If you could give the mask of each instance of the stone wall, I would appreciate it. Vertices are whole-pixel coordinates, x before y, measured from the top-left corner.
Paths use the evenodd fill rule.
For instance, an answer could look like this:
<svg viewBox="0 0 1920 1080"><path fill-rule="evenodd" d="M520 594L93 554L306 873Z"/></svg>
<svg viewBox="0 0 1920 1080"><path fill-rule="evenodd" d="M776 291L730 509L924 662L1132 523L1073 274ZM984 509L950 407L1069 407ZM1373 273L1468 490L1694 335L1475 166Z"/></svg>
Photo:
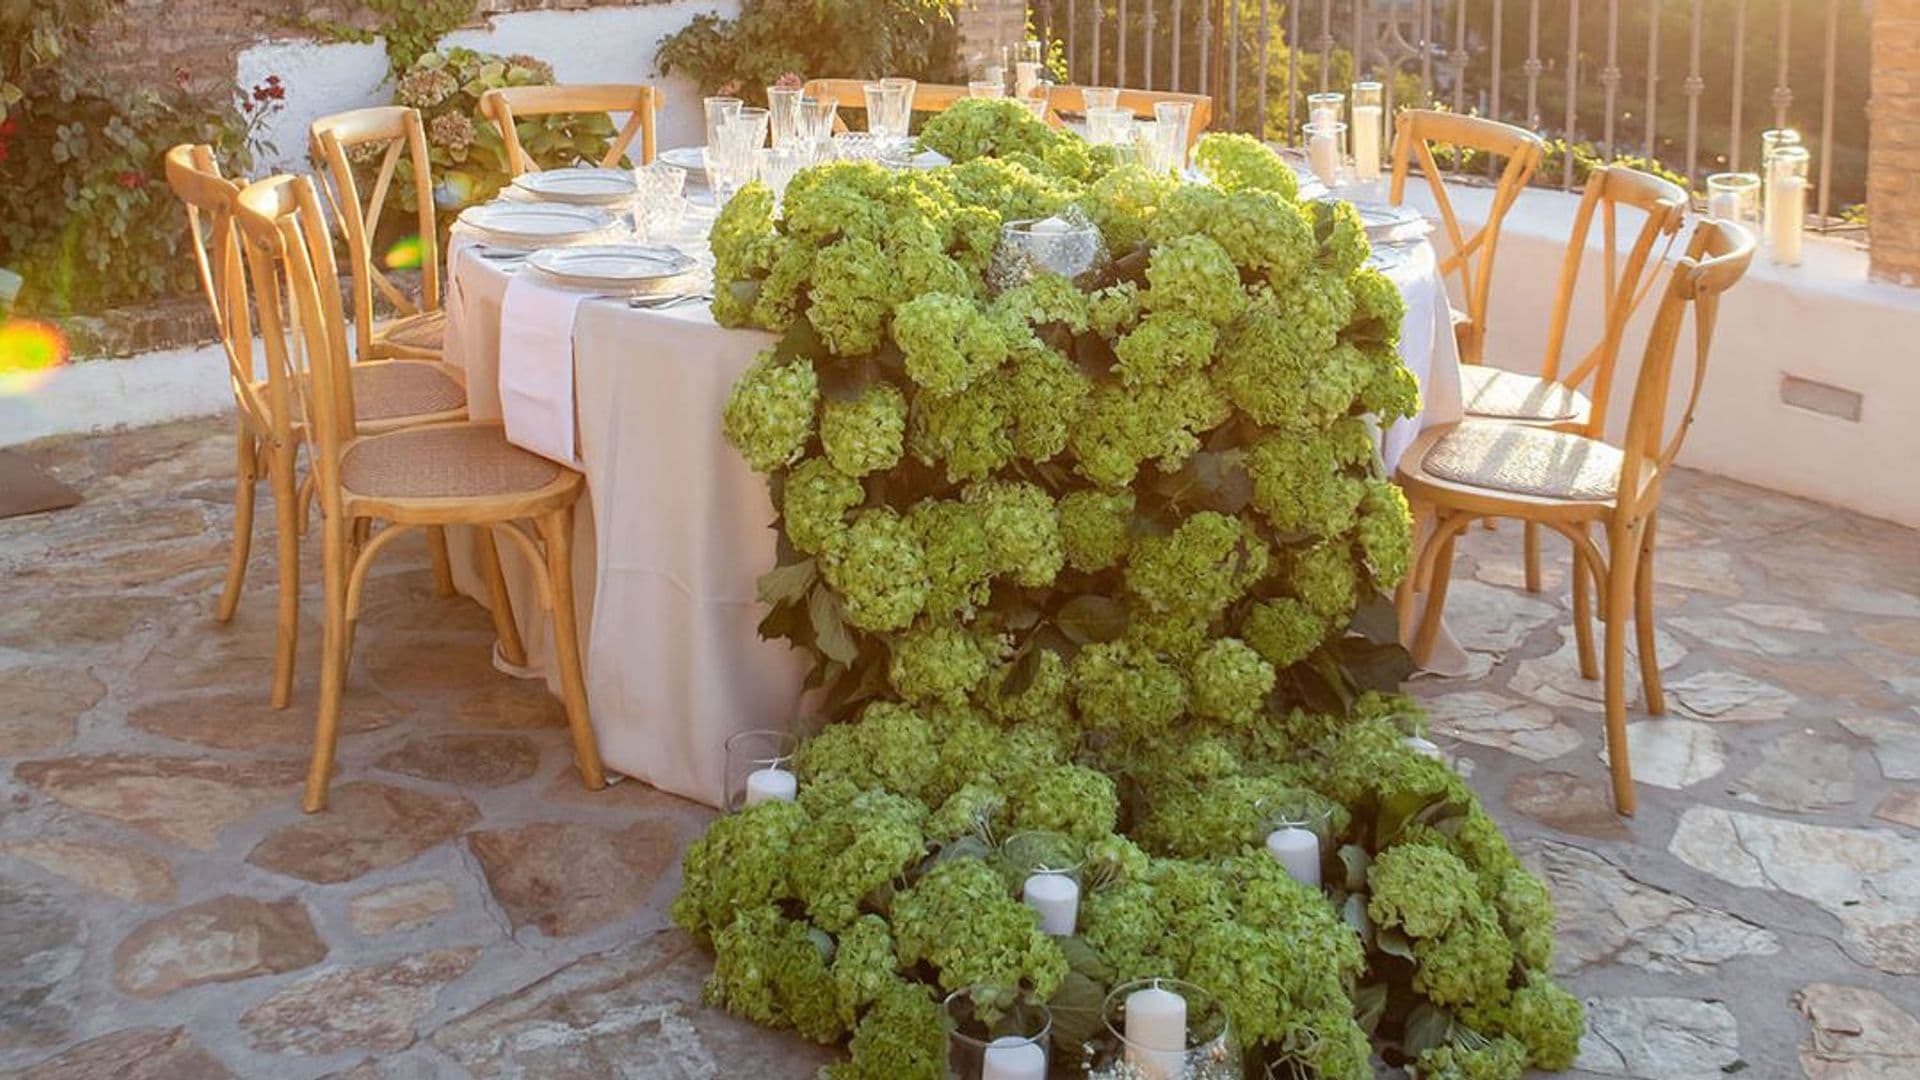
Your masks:
<svg viewBox="0 0 1920 1080"><path fill-rule="evenodd" d="M1872 273L1876 278L1908 285L1920 285L1920 0L1875 0L1873 7L1868 204Z"/></svg>

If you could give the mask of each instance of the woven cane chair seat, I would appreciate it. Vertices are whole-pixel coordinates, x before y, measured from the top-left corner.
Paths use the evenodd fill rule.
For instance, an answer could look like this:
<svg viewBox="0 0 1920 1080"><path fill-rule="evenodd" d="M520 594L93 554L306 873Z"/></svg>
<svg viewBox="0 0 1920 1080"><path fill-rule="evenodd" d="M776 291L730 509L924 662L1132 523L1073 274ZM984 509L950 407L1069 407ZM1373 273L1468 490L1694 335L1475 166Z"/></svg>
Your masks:
<svg viewBox="0 0 1920 1080"><path fill-rule="evenodd" d="M357 416L361 421L379 421L411 416L426 416L463 409L467 405L466 388L435 361L384 361L352 365L350 371Z"/></svg>
<svg viewBox="0 0 1920 1080"><path fill-rule="evenodd" d="M1590 413L1590 405L1586 396L1577 390L1554 381L1484 365L1462 365L1461 372L1464 408L1466 415L1542 423L1582 422Z"/></svg>
<svg viewBox="0 0 1920 1080"><path fill-rule="evenodd" d="M1421 459L1421 468L1429 475L1440 480L1514 494L1582 502L1611 500L1616 494L1623 458L1621 450L1603 442L1549 429L1497 422L1466 420L1442 435Z"/></svg>
<svg viewBox="0 0 1920 1080"><path fill-rule="evenodd" d="M441 309L403 317L379 325L375 330L375 338L386 344L424 352L440 352L443 347L446 323L445 313Z"/></svg>
<svg viewBox="0 0 1920 1080"><path fill-rule="evenodd" d="M507 443L501 426L493 424L454 424L407 429L357 440L346 450L341 463L342 484L351 494L379 498L476 498L536 492L559 479L567 470L559 464Z"/></svg>

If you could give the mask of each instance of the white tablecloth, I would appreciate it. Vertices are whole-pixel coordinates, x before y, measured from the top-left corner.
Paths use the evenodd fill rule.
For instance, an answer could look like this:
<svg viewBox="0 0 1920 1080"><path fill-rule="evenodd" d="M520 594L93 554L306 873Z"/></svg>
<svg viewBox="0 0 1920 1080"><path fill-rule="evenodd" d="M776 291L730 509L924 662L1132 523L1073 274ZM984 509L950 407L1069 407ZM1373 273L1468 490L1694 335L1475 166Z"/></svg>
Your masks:
<svg viewBox="0 0 1920 1080"><path fill-rule="evenodd" d="M758 638L757 577L775 564L774 512L764 482L725 441L719 422L728 389L773 337L763 332L721 329L698 303L658 312L636 310L615 299L581 303L573 324L580 457L588 492L578 511L575 570L592 721L607 768L704 803L723 800L725 738L741 730L788 727L798 711L806 662L800 653ZM1422 383L1423 415L1395 425L1382 437L1388 470L1424 426L1459 419L1461 397L1457 355L1432 247L1421 244L1390 274L1407 299L1400 354ZM483 258L473 243L458 235L450 246L447 359L467 370L470 414L482 420L502 417L498 388L501 303L511 276L510 265ZM535 602L529 572L511 552L502 556L532 668L558 692L558 676L549 669L548 621ZM468 544L454 544L456 582L484 604L486 592L470 563Z"/></svg>

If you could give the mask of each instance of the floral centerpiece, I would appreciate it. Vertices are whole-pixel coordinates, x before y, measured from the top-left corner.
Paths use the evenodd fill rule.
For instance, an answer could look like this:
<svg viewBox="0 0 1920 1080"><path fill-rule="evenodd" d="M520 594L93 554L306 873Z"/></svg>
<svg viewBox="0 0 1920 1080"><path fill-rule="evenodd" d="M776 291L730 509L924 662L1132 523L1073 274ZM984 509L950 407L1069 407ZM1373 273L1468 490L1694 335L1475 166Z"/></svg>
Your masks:
<svg viewBox="0 0 1920 1080"><path fill-rule="evenodd" d="M1219 997L1247 1061L1327 1078L1370 1077L1375 1053L1434 1077L1505 1077L1571 1063L1583 1022L1578 1002L1551 983L1552 905L1454 771L1406 746L1418 710L1393 692L1407 669L1384 598L1408 571L1410 521L1404 498L1379 473L1371 428L1417 410L1417 386L1395 353L1403 303L1391 282L1363 265L1370 249L1350 204L1297 201L1293 172L1252 138L1212 134L1196 152L1210 186L1150 174L1046 128L1011 101L968 101L928 123L923 139L956 162L937 170L889 172L874 164L828 164L795 177L777 217L771 193L750 185L723 210L713 230L717 318L783 335L736 384L723 416L727 436L771 483L782 557L761 581L766 633L809 652L825 725L799 748L800 797L722 817L689 852L674 918L715 954L710 1000L751 1019L852 1049L836 1078L944 1076L943 993L987 984L1050 1002L1057 1065L1074 1061L1096 1031L1106 989L1140 977L1182 977ZM985 274L1003 220L1049 216L1072 207L1100 226L1114 257L1109 278L1087 292L1046 275L990 296ZM1046 936L997 858L997 842L1022 829L1064 833L1086 849L1077 934ZM1329 822L1324 891L1298 882L1262 848L1264 806L1309 806Z"/></svg>

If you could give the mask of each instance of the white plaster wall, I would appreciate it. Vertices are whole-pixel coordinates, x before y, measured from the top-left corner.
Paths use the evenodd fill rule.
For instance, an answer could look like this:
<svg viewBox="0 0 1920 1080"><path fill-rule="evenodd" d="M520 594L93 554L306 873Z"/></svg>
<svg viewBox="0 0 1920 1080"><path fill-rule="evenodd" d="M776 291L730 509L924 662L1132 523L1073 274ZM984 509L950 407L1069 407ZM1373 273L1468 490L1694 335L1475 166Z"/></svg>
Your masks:
<svg viewBox="0 0 1920 1080"><path fill-rule="evenodd" d="M1684 465L1920 528L1920 290L1868 281L1866 252L1851 242L1809 237L1802 267L1776 267L1760 252L1749 274L1723 299L1701 399L1678 461ZM1531 189L1517 201L1502 235L1494 274L1486 362L1525 372L1539 371L1577 195ZM1781 381L1790 374L1856 391L1863 396L1861 421L1852 422L1789 406L1780 400ZM1650 295L1627 332L1609 411L1609 438L1622 438L1633 384L1658 294ZM1596 340L1600 301L1589 293L1577 300L1569 351L1576 357ZM1669 422L1677 421L1691 377L1692 328L1689 323L1677 354ZM1483 221L1490 193L1485 189L1455 189L1452 197L1464 221ZM1596 225L1581 276L1582 288L1597 287L1603 273L1600 230ZM1431 201L1409 186L1410 202Z"/></svg>
<svg viewBox="0 0 1920 1080"><path fill-rule="evenodd" d="M502 54L527 53L552 63L558 83L648 82L663 90L667 101L659 116L661 147L697 144L702 137L698 87L684 77L661 78L655 62L659 41L703 12L731 16L738 11L738 0L676 0L642 6L511 13L492 17L487 26L454 31L442 43ZM337 43L300 39L267 41L246 48L237 59L240 86L247 89L277 74L288 92L283 107L263 128L263 136L275 149L263 157L262 170L307 170L307 128L315 118L335 112L385 103L391 96L383 44Z"/></svg>
<svg viewBox="0 0 1920 1080"><path fill-rule="evenodd" d="M58 369L28 394L0 395L0 446L9 446L60 434L106 431L232 411L234 407L224 352L218 345L156 352L125 359L74 363Z"/></svg>

